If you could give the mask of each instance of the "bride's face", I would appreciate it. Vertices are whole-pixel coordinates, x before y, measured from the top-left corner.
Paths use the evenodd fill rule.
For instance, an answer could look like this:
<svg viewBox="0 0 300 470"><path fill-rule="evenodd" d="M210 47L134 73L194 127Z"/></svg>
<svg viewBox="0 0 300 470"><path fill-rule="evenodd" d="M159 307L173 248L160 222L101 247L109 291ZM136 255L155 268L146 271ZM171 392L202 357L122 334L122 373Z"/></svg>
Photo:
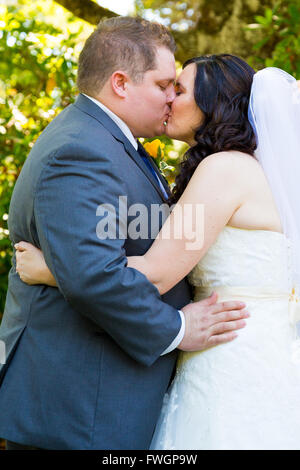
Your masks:
<svg viewBox="0 0 300 470"><path fill-rule="evenodd" d="M165 134L172 138L183 141L192 146L196 143L194 139L196 129L200 126L204 119L204 115L197 105L194 98L194 85L196 73L196 65L192 63L185 68L179 76L176 85L176 97L172 104L171 111L167 124Z"/></svg>

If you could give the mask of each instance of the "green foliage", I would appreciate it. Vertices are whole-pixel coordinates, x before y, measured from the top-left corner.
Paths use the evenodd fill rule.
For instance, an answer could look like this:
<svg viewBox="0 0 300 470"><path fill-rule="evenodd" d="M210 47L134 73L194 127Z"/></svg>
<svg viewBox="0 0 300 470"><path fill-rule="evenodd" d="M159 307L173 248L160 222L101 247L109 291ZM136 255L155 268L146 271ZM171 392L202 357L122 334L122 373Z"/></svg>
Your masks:
<svg viewBox="0 0 300 470"><path fill-rule="evenodd" d="M297 78L300 78L300 38L299 34L300 16L300 0L288 0L278 2L273 9L267 8L263 16L255 16L256 23L249 26L263 31L263 39L257 43L254 49L254 54L251 60L251 64L259 68L266 67L278 67L283 69ZM272 52L266 59L266 50L271 50Z"/></svg>
<svg viewBox="0 0 300 470"><path fill-rule="evenodd" d="M0 6L0 102L1 106L0 135L1 154L0 159L0 316L3 309L7 286L7 274L10 268L12 251L7 226L9 203L14 185L27 155L41 132L52 119L59 112L74 99L75 89L76 58L75 54L78 43L78 37L82 31L82 25L75 33L69 30L65 32L49 23L34 11L19 9L13 6L6 7Z"/></svg>
<svg viewBox="0 0 300 470"><path fill-rule="evenodd" d="M147 18L147 19L158 18L167 26L171 28L174 31L185 31L190 28L195 28L201 15L200 10L200 6L203 2L196 0L179 1L177 0L136 0L136 10L138 14ZM223 6L223 15L224 13L224 4Z"/></svg>

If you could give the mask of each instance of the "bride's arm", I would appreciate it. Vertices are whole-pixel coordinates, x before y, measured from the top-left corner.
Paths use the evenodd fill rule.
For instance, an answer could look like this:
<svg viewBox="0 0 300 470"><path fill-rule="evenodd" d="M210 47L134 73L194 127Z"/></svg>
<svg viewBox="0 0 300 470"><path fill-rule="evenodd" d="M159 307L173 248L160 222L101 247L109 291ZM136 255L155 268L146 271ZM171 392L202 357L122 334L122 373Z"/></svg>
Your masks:
<svg viewBox="0 0 300 470"><path fill-rule="evenodd" d="M239 153L224 152L209 156L197 167L187 187L150 248L143 256L135 257L128 257L128 266L136 269L145 274L149 281L155 285L162 295L169 290L188 274L204 255L235 212L243 203L247 196L247 186L245 176L245 169L249 167L249 161L252 157Z"/></svg>
<svg viewBox="0 0 300 470"><path fill-rule="evenodd" d="M248 162L251 157L240 153L223 152L208 157L197 167L186 189L160 231L150 249L142 256L128 257L128 267L137 269L145 275L151 283L155 285L162 295L169 290L188 274L204 255L237 209L241 206L247 196L246 181L250 174L251 168ZM23 281L29 284L44 284L56 287L56 281L45 262L42 251L27 242L19 242L16 246L17 271Z"/></svg>

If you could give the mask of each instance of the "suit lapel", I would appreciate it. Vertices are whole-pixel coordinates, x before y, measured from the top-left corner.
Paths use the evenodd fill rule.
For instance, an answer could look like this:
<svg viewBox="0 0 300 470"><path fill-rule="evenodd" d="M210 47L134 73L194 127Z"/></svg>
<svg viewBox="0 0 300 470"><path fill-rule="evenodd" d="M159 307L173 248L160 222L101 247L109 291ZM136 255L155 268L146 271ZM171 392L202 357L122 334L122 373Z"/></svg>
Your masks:
<svg viewBox="0 0 300 470"><path fill-rule="evenodd" d="M97 120L112 134L114 138L122 143L127 153L138 166L154 187L164 201L167 202L167 201L153 174L147 168L141 157L114 121L98 106L91 100L80 93L74 104L77 107ZM163 182L162 179L158 173L156 166L146 152L145 152L150 162L156 173L164 185L165 188L167 182Z"/></svg>

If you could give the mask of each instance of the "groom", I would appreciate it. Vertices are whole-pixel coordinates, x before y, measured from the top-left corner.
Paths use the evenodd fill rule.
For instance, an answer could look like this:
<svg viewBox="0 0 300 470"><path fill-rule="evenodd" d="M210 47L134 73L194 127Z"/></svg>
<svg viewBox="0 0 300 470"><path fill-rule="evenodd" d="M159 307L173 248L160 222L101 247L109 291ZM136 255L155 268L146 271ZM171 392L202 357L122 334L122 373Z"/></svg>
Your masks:
<svg viewBox="0 0 300 470"><path fill-rule="evenodd" d="M139 203L150 209L151 205L166 202L168 194L167 184L135 139L140 136L149 137L162 134L174 95L173 82L175 78L174 40L163 26L136 18L121 17L102 22L88 39L79 59L78 86L81 93L75 102L64 110L42 133L31 152L18 179L11 202L9 221L10 236L13 243L25 240L41 248L59 289L42 285L29 286L21 281L15 269L15 255L9 277L9 286L4 316L0 330L0 339L6 343L6 363L0 371L0 436L10 441L8 448L77 449L144 449L148 448L176 359L176 347L186 351L206 348L211 337L215 312L224 311L224 321L218 325L220 333L227 331L232 320L245 317L239 303L216 304L216 296L192 304L188 284L184 279L161 298L157 289L140 272L126 267L126 256L141 255L149 248L153 240L130 237L104 238L96 229L99 222L99 207L115 208L118 222L119 196L126 196L128 206ZM219 343L230 338L219 336Z"/></svg>

